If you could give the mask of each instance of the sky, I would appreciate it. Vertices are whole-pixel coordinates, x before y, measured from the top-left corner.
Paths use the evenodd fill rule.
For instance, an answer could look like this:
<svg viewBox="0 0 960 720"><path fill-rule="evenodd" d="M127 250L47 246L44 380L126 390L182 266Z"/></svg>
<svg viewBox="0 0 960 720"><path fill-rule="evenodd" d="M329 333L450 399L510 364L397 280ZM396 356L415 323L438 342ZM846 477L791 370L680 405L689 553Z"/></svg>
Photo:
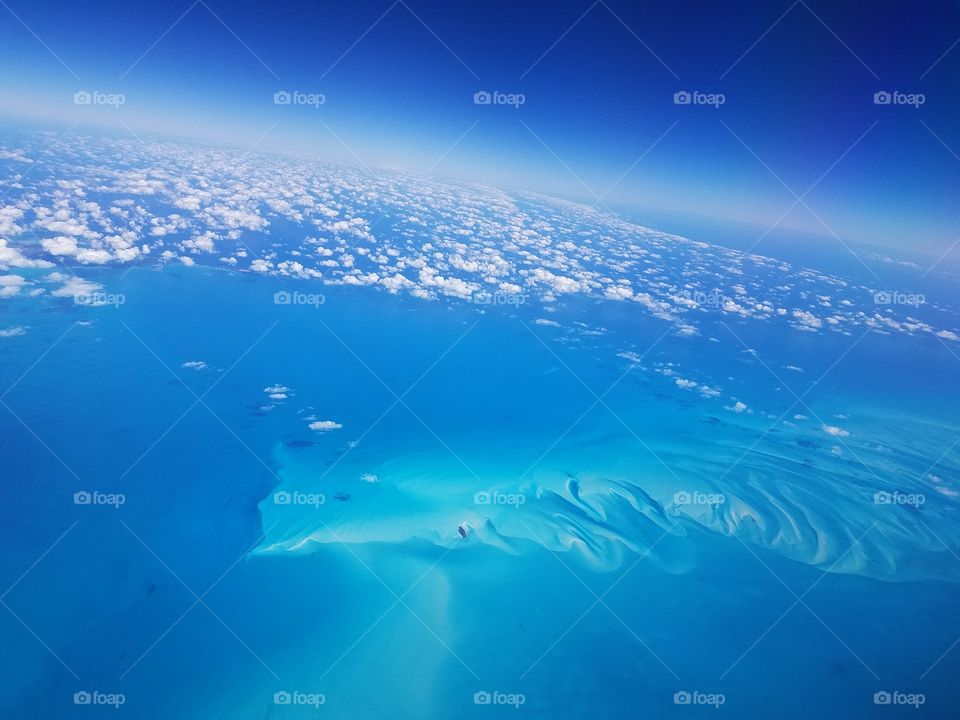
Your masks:
<svg viewBox="0 0 960 720"><path fill-rule="evenodd" d="M199 0L159 3L101 0L63 4L39 0L1 0L0 5L0 118L10 123L79 133L94 125L122 133L203 139L248 148L429 173L583 200L711 216L939 255L960 239L960 83L960 3L828 2L821 0L658 4L609 0L442 2L435 0L359 0L350 3ZM494 103L476 104L477 92L502 93ZM77 92L99 93L91 104L75 104ZM277 92L300 93L291 104L276 104ZM899 93L890 104L876 104L877 92ZM699 93L690 104L677 104L677 93Z"/></svg>

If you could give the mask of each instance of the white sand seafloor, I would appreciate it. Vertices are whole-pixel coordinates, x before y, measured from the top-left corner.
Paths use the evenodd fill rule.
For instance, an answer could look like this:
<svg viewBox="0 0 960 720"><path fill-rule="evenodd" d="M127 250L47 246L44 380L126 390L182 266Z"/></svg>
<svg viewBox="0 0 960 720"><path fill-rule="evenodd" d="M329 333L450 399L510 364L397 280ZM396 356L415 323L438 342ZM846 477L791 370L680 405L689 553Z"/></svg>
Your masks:
<svg viewBox="0 0 960 720"><path fill-rule="evenodd" d="M324 496L324 505L277 505L273 494L260 503L266 537L255 552L266 555L309 552L326 543L400 543L415 539L466 552L480 543L517 555L534 544L565 553L595 569L613 570L638 553L669 572L683 572L697 564L695 545L685 539L694 525L829 571L897 581L925 579L960 581L960 564L948 548L959 542L955 500L939 493L930 479L880 488L872 478L859 477L852 464L829 456L815 470L786 445L782 454L758 453L737 462L746 448L734 444L703 459L683 450L679 437L646 440L655 447L655 458L612 421L609 433L564 443L518 482L528 465L528 452L499 444L494 458L483 444L453 453L441 448L376 461L377 453L355 450L331 472L301 464L291 450L278 446L274 455L282 481L276 491ZM923 506L877 502L876 493L923 496ZM900 460L910 462L922 473L923 455ZM376 483L361 480L363 473L376 475ZM350 500L336 500L337 493L350 494ZM723 474L736 461L736 473Z"/></svg>

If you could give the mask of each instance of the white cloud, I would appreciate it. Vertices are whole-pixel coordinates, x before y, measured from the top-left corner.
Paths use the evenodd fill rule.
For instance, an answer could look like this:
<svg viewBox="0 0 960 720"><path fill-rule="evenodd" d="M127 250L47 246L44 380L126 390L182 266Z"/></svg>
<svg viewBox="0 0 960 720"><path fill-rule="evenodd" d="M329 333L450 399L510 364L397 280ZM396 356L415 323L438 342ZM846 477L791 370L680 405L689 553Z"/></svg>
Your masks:
<svg viewBox="0 0 960 720"><path fill-rule="evenodd" d="M633 291L628 287L621 286L612 286L605 289L604 296L607 298L613 300L623 300L630 299L633 295Z"/></svg>
<svg viewBox="0 0 960 720"><path fill-rule="evenodd" d="M53 255L60 256L70 256L75 254L77 250L77 242L74 237L59 236L52 238L47 238L41 241L41 245L45 251Z"/></svg>
<svg viewBox="0 0 960 720"><path fill-rule="evenodd" d="M798 329L813 330L821 328L823 323L820 319L808 311L798 310L793 310L793 316L798 321L795 325Z"/></svg>
<svg viewBox="0 0 960 720"><path fill-rule="evenodd" d="M13 267L24 268L28 267L39 268L47 268L54 267L54 264L46 260L32 260L27 258L16 248L9 247L7 240L0 238L0 270Z"/></svg>
<svg viewBox="0 0 960 720"><path fill-rule="evenodd" d="M18 275L0 275L0 299L13 297L19 294L22 287L26 285L25 279Z"/></svg>
<svg viewBox="0 0 960 720"><path fill-rule="evenodd" d="M832 436L837 437L847 437L851 434L846 430L836 426L832 426L824 424L822 427L823 431Z"/></svg>
<svg viewBox="0 0 960 720"><path fill-rule="evenodd" d="M14 206L6 206L0 209L0 235L11 236L16 235L22 232L22 228L15 223L23 216L23 210Z"/></svg>
<svg viewBox="0 0 960 720"><path fill-rule="evenodd" d="M75 256L79 262L86 264L103 264L111 261L113 257L110 252L102 249L82 249L77 251Z"/></svg>
<svg viewBox="0 0 960 720"><path fill-rule="evenodd" d="M65 278L61 273L54 273L58 278L56 281L64 280L63 285L51 292L52 296L59 297L89 296L103 289L103 285L87 280L77 276L70 276Z"/></svg>
<svg viewBox="0 0 960 720"><path fill-rule="evenodd" d="M216 236L211 231L207 231L182 242L181 245L184 249L189 249L212 254L215 250L214 241Z"/></svg>

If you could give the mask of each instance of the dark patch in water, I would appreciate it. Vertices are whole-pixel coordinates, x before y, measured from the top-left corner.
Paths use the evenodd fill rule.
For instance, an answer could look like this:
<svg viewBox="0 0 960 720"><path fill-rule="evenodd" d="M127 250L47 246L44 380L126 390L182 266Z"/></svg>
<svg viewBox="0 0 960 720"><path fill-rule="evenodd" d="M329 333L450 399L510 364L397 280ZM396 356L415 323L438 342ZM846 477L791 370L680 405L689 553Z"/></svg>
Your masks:
<svg viewBox="0 0 960 720"><path fill-rule="evenodd" d="M312 441L304 440L291 440L286 442L286 446L290 448L303 448L312 447L316 444Z"/></svg>
<svg viewBox="0 0 960 720"><path fill-rule="evenodd" d="M341 502L347 502L351 500L351 495L348 493L339 492L334 495L334 499Z"/></svg>
<svg viewBox="0 0 960 720"><path fill-rule="evenodd" d="M796 438L795 442L802 447L807 449L818 450L821 446L817 443L813 441L807 439L801 438Z"/></svg>

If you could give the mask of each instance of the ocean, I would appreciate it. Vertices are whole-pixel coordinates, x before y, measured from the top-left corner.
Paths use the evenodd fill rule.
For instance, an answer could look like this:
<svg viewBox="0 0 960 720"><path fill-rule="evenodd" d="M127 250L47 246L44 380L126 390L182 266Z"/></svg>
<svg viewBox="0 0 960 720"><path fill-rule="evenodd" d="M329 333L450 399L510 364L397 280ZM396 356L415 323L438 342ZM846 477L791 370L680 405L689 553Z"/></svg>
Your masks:
<svg viewBox="0 0 960 720"><path fill-rule="evenodd" d="M958 469L960 362L940 339L863 331L813 333L706 309L696 335L621 303L582 297L545 304L531 297L428 301L378 290L207 268L166 265L82 270L107 293L93 306L65 297L15 297L0 304L0 326L24 329L0 340L3 553L0 557L3 718L111 717L251 720L268 718L581 717L952 717L960 659Z"/></svg>

